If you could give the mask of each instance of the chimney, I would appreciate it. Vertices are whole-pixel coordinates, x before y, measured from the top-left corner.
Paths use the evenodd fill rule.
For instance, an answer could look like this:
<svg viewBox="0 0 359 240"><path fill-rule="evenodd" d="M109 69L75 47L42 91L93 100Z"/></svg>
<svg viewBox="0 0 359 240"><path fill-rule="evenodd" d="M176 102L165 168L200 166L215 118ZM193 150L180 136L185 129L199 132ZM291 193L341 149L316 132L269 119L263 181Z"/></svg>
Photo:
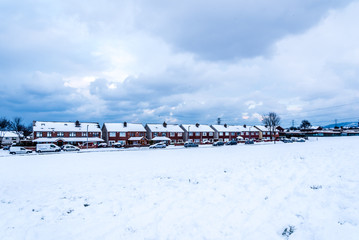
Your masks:
<svg viewBox="0 0 359 240"><path fill-rule="evenodd" d="M127 127L127 123L126 120L123 124L124 127Z"/></svg>
<svg viewBox="0 0 359 240"><path fill-rule="evenodd" d="M75 126L76 127L80 127L81 125L79 121L77 120L76 119Z"/></svg>
<svg viewBox="0 0 359 240"><path fill-rule="evenodd" d="M198 128L200 126L199 122L198 124L197 122L195 126Z"/></svg>
<svg viewBox="0 0 359 240"><path fill-rule="evenodd" d="M224 124L224 126L226 129L228 125L226 124Z"/></svg>
<svg viewBox="0 0 359 240"><path fill-rule="evenodd" d="M163 127L167 128L165 127L167 127L167 123L165 122L163 122Z"/></svg>
<svg viewBox="0 0 359 240"><path fill-rule="evenodd" d="M245 129L247 127L245 123L243 126Z"/></svg>

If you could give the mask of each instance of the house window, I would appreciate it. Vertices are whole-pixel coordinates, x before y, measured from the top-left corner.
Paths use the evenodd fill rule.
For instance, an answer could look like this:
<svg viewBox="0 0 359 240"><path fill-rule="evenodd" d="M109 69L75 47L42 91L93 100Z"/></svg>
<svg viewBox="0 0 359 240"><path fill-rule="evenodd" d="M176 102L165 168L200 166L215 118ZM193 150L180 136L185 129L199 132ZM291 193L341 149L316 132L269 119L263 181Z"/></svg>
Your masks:
<svg viewBox="0 0 359 240"><path fill-rule="evenodd" d="M110 132L109 135L109 137L116 137L116 132Z"/></svg>
<svg viewBox="0 0 359 240"><path fill-rule="evenodd" d="M202 134L203 136L207 136L207 132L203 132Z"/></svg>
<svg viewBox="0 0 359 240"><path fill-rule="evenodd" d="M233 132L232 131L231 136L235 136L235 132Z"/></svg>
<svg viewBox="0 0 359 240"><path fill-rule="evenodd" d="M198 132L195 133L196 136L200 136L200 133Z"/></svg>
<svg viewBox="0 0 359 240"><path fill-rule="evenodd" d="M178 137L182 137L182 132L180 132L178 133L177 134Z"/></svg>
<svg viewBox="0 0 359 240"><path fill-rule="evenodd" d="M189 136L193 136L193 132L189 132Z"/></svg>
<svg viewBox="0 0 359 240"><path fill-rule="evenodd" d="M58 132L57 135L59 137L63 137L64 136L64 132Z"/></svg>
<svg viewBox="0 0 359 240"><path fill-rule="evenodd" d="M144 135L144 133L139 133L139 136L143 137Z"/></svg>
<svg viewBox="0 0 359 240"><path fill-rule="evenodd" d="M249 132L244 133L247 135L249 135Z"/></svg>
<svg viewBox="0 0 359 240"><path fill-rule="evenodd" d="M224 142L228 142L229 140L230 139L226 138L225 137Z"/></svg>
<svg viewBox="0 0 359 240"><path fill-rule="evenodd" d="M51 137L52 136L51 132L47 132L47 137Z"/></svg>
<svg viewBox="0 0 359 240"><path fill-rule="evenodd" d="M219 132L219 136L223 136L223 132Z"/></svg>
<svg viewBox="0 0 359 240"><path fill-rule="evenodd" d="M196 143L200 143L200 139L195 139L194 142Z"/></svg>
<svg viewBox="0 0 359 240"><path fill-rule="evenodd" d="M229 136L229 132L225 132L225 136Z"/></svg>
<svg viewBox="0 0 359 240"><path fill-rule="evenodd" d="M213 132L209 132L208 135L209 136L213 136Z"/></svg>
<svg viewBox="0 0 359 240"><path fill-rule="evenodd" d="M135 136L135 133L130 133L130 136L133 137Z"/></svg>
<svg viewBox="0 0 359 240"><path fill-rule="evenodd" d="M36 136L38 137L42 137L42 132L36 132Z"/></svg>
<svg viewBox="0 0 359 240"><path fill-rule="evenodd" d="M126 132L120 132L119 135L121 137L126 137Z"/></svg>
<svg viewBox="0 0 359 240"><path fill-rule="evenodd" d="M82 137L87 137L87 132L83 132L82 135Z"/></svg>
<svg viewBox="0 0 359 240"><path fill-rule="evenodd" d="M71 137L75 137L76 135L76 133L74 132L70 132L69 135Z"/></svg>
<svg viewBox="0 0 359 240"><path fill-rule="evenodd" d="M155 136L158 136L158 133L156 132L152 134Z"/></svg>
<svg viewBox="0 0 359 240"><path fill-rule="evenodd" d="M170 134L171 137L174 137L175 135L174 131L173 133L172 131Z"/></svg>
<svg viewBox="0 0 359 240"><path fill-rule="evenodd" d="M99 133L95 132L94 134L93 132L93 137L98 137L99 135Z"/></svg>
<svg viewBox="0 0 359 240"><path fill-rule="evenodd" d="M257 133L256 131L255 135L259 135L258 131Z"/></svg>
<svg viewBox="0 0 359 240"><path fill-rule="evenodd" d="M162 133L162 136L166 136L166 133Z"/></svg>

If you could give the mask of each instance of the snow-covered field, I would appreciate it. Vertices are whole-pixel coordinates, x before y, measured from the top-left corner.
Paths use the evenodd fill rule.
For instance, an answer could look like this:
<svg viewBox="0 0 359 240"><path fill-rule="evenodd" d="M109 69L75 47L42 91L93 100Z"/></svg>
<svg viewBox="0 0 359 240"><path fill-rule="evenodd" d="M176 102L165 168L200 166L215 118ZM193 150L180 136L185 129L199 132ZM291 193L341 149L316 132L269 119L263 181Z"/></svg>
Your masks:
<svg viewBox="0 0 359 240"><path fill-rule="evenodd" d="M305 143L240 145L219 147L205 147L186 149L178 147L169 149L70 153L58 154L13 156L1 154L0 161L0 239L150 239L330 239L359 239L359 137L342 137L314 139Z"/></svg>

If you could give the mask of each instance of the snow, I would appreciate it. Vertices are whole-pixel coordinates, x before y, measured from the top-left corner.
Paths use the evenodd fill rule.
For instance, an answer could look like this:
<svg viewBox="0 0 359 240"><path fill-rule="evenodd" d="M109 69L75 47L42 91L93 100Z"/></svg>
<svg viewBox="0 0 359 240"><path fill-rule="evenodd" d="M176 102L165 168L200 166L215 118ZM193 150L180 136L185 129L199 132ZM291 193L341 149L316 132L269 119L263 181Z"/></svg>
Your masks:
<svg viewBox="0 0 359 240"><path fill-rule="evenodd" d="M106 128L108 132L131 132L129 131L136 132L147 132L142 124L128 123L127 124L127 128L126 126L125 128L123 123L104 123L104 125Z"/></svg>
<svg viewBox="0 0 359 240"><path fill-rule="evenodd" d="M194 124L182 124L182 126L187 132L189 129L189 132L214 132L214 130L208 125L201 125L203 124L198 125L198 127Z"/></svg>
<svg viewBox="0 0 359 240"><path fill-rule="evenodd" d="M227 127L226 127L223 125L212 125L213 128L217 130L215 131L222 132L246 132L244 131L253 132L259 132L259 130L252 126L245 126L247 127L236 125L227 125Z"/></svg>
<svg viewBox="0 0 359 240"><path fill-rule="evenodd" d="M152 132L184 132L182 128L179 125L175 124L167 124L165 128L163 125L164 124L147 124L148 127L151 131Z"/></svg>
<svg viewBox="0 0 359 240"><path fill-rule="evenodd" d="M87 125L88 127L88 131L91 132L101 132L101 130L98 123L90 123L80 122L80 127L76 127L75 122L52 122L36 121L34 122L33 131L35 132L39 131L46 132L58 131L65 132L87 132Z"/></svg>
<svg viewBox="0 0 359 240"><path fill-rule="evenodd" d="M183 147L171 147L164 149L140 148L105 152L83 151L72 153L18 155L14 156L0 154L0 239L202 239L356 239L359 234L359 160L358 137L340 137L338 138L316 138L304 143L270 143L216 147L209 146L187 149Z"/></svg>
<svg viewBox="0 0 359 240"><path fill-rule="evenodd" d="M6 137L9 138L19 138L19 134L13 131L0 131L0 138Z"/></svg>
<svg viewBox="0 0 359 240"><path fill-rule="evenodd" d="M57 137L53 138L39 138L32 141L35 142L41 143L48 142L56 142L60 140L66 142L103 142L104 140L100 138L96 137L67 137Z"/></svg>

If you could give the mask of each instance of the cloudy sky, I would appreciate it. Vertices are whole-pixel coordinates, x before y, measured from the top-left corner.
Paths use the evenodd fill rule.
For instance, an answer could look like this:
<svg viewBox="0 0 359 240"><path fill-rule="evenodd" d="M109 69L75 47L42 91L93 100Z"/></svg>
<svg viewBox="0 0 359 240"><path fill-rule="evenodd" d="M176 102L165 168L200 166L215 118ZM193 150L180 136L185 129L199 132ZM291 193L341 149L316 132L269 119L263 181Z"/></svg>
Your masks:
<svg viewBox="0 0 359 240"><path fill-rule="evenodd" d="M297 125L305 118L318 126L334 122L359 121L359 1L303 0L262 0L248 1L236 0L208 1L120 0L88 1L0 0L0 116L11 118L21 115L27 123L36 120L71 120L107 122L138 122L205 123L214 124L219 116L224 124L255 124L259 122L261 115L273 111L281 115L283 126L290 126L293 119Z"/></svg>

